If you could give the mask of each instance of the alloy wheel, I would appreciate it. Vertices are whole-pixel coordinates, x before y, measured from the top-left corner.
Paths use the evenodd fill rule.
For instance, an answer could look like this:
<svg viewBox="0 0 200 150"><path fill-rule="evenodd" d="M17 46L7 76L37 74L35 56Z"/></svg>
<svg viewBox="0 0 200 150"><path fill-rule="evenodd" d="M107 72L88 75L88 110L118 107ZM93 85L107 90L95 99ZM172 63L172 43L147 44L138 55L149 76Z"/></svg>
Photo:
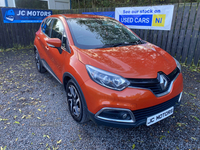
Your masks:
<svg viewBox="0 0 200 150"><path fill-rule="evenodd" d="M40 70L40 63L39 54L36 50L35 58L37 69Z"/></svg>
<svg viewBox="0 0 200 150"><path fill-rule="evenodd" d="M80 97L75 86L73 85L69 85L68 89L67 98L70 111L72 115L76 120L80 118L81 114L81 102Z"/></svg>

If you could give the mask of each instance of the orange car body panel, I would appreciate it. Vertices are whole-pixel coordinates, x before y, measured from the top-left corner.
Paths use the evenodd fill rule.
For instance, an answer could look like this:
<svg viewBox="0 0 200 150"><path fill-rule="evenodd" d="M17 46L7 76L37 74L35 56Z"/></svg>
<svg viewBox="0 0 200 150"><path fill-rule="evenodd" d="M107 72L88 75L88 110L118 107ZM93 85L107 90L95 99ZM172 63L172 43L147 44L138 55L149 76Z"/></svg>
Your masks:
<svg viewBox="0 0 200 150"><path fill-rule="evenodd" d="M154 45L149 43L138 45L119 47L99 49L81 49L75 46L68 26L64 17L60 15L52 15L51 17L59 18L63 23L68 39L71 51L71 53L63 50L61 55L56 48L51 48L46 44L47 36L42 33L41 28L36 32L36 37L34 43L39 51L41 58L45 60L49 65L59 79L62 84L65 71L73 75L81 88L85 98L87 105L89 111L95 114L102 108L105 107L126 108L132 110L136 110L153 106L164 102L176 96L182 92L183 88L183 80L181 72L175 81L174 81L171 92L164 96L160 97L156 97L150 90L146 89L132 88L128 87L121 91L117 91L109 89L98 84L93 81L89 76L85 66L87 64L119 75L125 78L141 78L145 79L150 78L157 78L157 72L161 71L168 75L176 68L176 64L173 58L165 51L158 47ZM107 17L88 15L81 15L78 14L74 15L64 15L65 17L70 18L82 17L85 18L107 18Z"/></svg>
<svg viewBox="0 0 200 150"><path fill-rule="evenodd" d="M181 73L177 78L173 85L172 89L170 93L164 96L160 97L156 97L150 90L146 89L131 88L127 88L122 91L114 91L110 89L107 89L97 84L90 80L89 80L82 85L82 89L87 102L88 109L94 114L104 107L125 108L132 110L132 111L149 107L165 102L181 93L183 89L183 83L182 85L183 80L182 75Z"/></svg>
<svg viewBox="0 0 200 150"><path fill-rule="evenodd" d="M83 50L79 49L79 60L85 64L88 64L101 69L120 75L126 78L156 78L157 76L157 72L161 71L168 75L170 73L176 68L176 64L173 58L166 52L160 49L160 48L149 43L137 45L120 47L109 48L99 49L87 50Z"/></svg>

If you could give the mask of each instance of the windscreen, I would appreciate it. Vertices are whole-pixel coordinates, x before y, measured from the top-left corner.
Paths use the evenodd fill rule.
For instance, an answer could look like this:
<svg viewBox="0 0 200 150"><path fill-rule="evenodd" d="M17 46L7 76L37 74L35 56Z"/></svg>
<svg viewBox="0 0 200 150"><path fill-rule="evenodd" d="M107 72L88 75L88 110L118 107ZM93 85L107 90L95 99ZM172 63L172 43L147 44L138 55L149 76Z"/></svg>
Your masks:
<svg viewBox="0 0 200 150"><path fill-rule="evenodd" d="M93 49L110 47L117 46L122 46L126 45L139 44L140 39L135 35L127 28L117 21L113 19L103 18L68 18L67 21L75 46L82 49Z"/></svg>

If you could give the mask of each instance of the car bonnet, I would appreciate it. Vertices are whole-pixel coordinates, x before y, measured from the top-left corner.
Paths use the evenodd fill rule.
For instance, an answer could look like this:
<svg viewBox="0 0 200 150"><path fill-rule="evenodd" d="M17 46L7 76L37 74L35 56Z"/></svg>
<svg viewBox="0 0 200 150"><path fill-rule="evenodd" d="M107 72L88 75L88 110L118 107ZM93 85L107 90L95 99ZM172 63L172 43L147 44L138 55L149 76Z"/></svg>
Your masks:
<svg viewBox="0 0 200 150"><path fill-rule="evenodd" d="M127 46L96 49L87 49L89 50L78 49L78 55L79 59L82 63L86 64L105 70L122 76L126 78L156 78L158 72L162 72L166 74L170 73L176 68L176 64L172 56L170 56L167 52L156 46L152 44L148 43L144 44Z"/></svg>

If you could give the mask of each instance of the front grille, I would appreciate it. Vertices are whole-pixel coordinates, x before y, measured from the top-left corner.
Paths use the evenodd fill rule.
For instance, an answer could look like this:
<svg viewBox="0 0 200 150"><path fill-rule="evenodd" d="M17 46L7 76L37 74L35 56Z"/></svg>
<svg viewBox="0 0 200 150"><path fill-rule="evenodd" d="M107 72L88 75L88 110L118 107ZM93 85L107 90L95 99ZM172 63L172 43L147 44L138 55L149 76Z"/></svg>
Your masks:
<svg viewBox="0 0 200 150"><path fill-rule="evenodd" d="M134 111L132 111L135 117L136 121L139 121L147 118L148 117L152 116L165 110L171 107L176 105L178 102L178 101L180 94L179 95L163 103L150 107Z"/></svg>
<svg viewBox="0 0 200 150"><path fill-rule="evenodd" d="M160 94L168 90L170 86L170 84L174 79L180 71L179 70L177 67L174 71L173 71L168 75L164 75L164 73L160 72L159 74L163 75L165 76L168 82L168 83L165 89L163 90L161 87L160 83L159 76L157 78L151 79L127 79L130 83L129 87L131 87L142 88L151 90L155 95L158 94Z"/></svg>

